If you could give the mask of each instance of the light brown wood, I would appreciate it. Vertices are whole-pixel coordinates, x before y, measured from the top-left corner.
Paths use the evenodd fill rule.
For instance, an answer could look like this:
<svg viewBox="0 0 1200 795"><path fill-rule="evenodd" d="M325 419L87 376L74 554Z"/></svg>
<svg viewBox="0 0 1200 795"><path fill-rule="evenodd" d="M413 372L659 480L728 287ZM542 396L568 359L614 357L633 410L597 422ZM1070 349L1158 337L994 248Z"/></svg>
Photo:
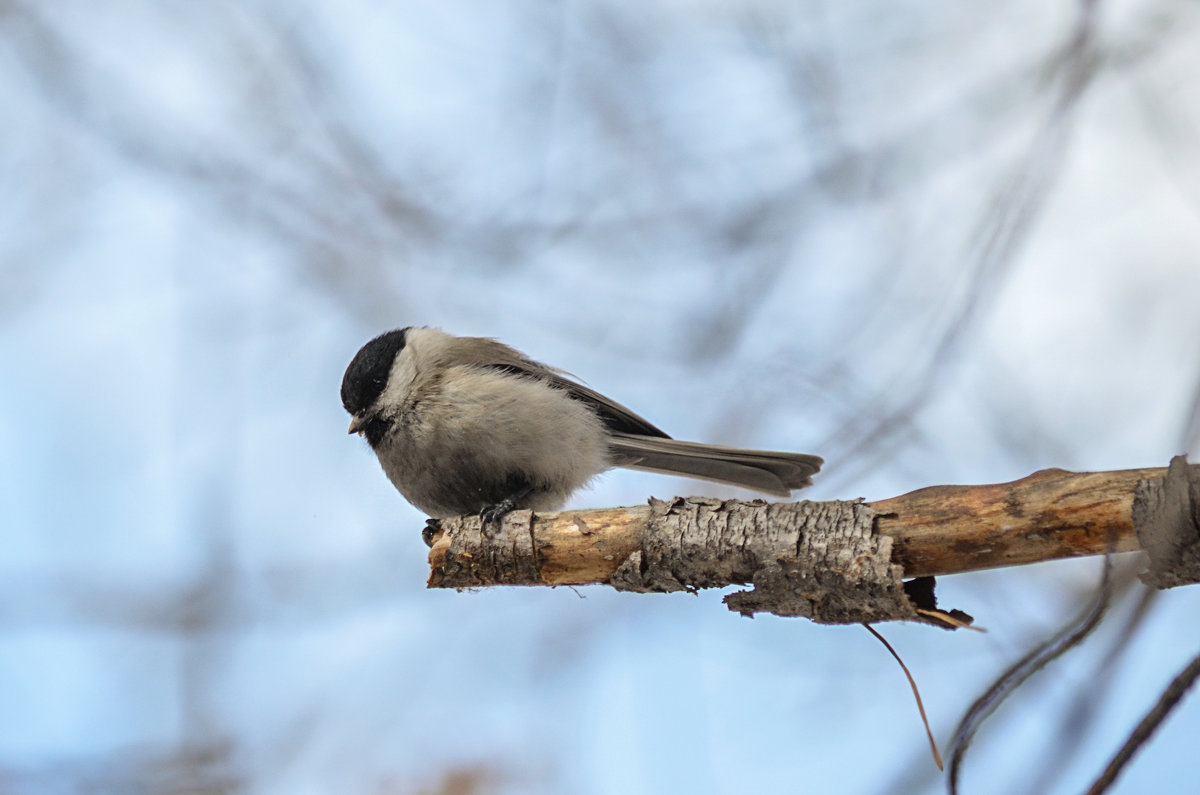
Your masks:
<svg viewBox="0 0 1200 795"><path fill-rule="evenodd" d="M646 505L635 507L564 513L538 516L535 535L536 553L541 560L540 571L543 583L550 585L580 584L607 581L615 570L641 543L642 532L649 516L649 509Z"/></svg>
<svg viewBox="0 0 1200 795"><path fill-rule="evenodd" d="M877 521L878 532L894 537L893 560L903 566L906 576L937 575L1024 564L1067 557L1102 554L1112 537L1116 553L1139 549L1131 515L1135 487L1140 479L1166 476L1166 467L1092 473L1074 473L1059 469L1042 470L1015 482L973 486L934 486L870 504L882 514Z"/></svg>
<svg viewBox="0 0 1200 795"><path fill-rule="evenodd" d="M1130 512L1138 480L1165 476L1165 467L1094 473L1077 473L1048 469L1009 483L968 486L936 486L868 504L877 512L876 531L893 539L892 560L902 566L906 577L947 574L1079 556L1103 554L1111 540L1115 552L1138 550ZM640 545L649 514L647 506L537 514L530 523L532 562L514 580L504 575L488 575L487 581L462 581L456 561L449 561L457 576L446 578L449 534L461 531L466 520L445 520L430 552L430 587L457 587L502 584L555 585L604 583Z"/></svg>

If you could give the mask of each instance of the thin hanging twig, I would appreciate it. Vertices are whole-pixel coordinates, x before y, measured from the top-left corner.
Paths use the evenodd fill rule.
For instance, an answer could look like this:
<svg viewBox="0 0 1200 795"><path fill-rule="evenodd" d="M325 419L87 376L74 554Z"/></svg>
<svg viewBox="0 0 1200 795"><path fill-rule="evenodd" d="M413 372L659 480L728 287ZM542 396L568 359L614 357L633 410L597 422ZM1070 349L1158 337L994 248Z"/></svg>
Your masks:
<svg viewBox="0 0 1200 795"><path fill-rule="evenodd" d="M935 739L932 733L930 726L917 685L914 678L901 658L892 646L880 633L867 623L861 624L878 639L891 654L901 667L911 686L928 739L935 762L939 770L944 770L943 761Z"/></svg>

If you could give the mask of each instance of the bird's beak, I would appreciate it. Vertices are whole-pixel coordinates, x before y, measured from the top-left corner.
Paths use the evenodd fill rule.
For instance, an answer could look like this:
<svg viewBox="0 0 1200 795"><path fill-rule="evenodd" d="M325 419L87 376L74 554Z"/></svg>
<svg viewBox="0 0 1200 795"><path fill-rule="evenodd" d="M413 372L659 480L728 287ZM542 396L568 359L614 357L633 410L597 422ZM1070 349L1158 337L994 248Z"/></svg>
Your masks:
<svg viewBox="0 0 1200 795"><path fill-rule="evenodd" d="M349 428L348 433L353 434L357 433L361 435L363 433L365 421L361 416L355 414L352 418Z"/></svg>

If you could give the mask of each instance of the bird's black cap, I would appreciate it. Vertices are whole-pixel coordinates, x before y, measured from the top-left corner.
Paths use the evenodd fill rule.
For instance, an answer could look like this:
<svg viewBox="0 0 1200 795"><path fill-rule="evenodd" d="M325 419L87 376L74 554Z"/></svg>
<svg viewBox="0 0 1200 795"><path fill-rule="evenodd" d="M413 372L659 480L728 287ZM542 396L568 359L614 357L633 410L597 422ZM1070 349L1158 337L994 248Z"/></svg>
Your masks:
<svg viewBox="0 0 1200 795"><path fill-rule="evenodd" d="M341 399L344 407L351 415L355 415L371 406L378 398L384 389L396 355L405 347L407 328L387 332L376 337L360 348L346 369L341 387Z"/></svg>

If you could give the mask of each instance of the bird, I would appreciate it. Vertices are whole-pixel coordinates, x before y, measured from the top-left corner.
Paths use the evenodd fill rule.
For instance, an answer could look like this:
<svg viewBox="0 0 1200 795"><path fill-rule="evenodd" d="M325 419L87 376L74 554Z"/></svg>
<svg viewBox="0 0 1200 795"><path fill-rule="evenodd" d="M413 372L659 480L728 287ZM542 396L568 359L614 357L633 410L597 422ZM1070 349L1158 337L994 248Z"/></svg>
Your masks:
<svg viewBox="0 0 1200 795"><path fill-rule="evenodd" d="M628 408L580 383L563 370L541 363L492 338L456 336L434 327L412 326L381 333L360 348L347 367L341 385L341 402L351 417L349 432L365 438L392 484L408 502L430 517L430 526L445 518L475 513L493 521L514 510L554 511L601 473L616 467L682 476L733 485L782 498L809 485L824 461L816 455L743 449L677 440Z"/></svg>

